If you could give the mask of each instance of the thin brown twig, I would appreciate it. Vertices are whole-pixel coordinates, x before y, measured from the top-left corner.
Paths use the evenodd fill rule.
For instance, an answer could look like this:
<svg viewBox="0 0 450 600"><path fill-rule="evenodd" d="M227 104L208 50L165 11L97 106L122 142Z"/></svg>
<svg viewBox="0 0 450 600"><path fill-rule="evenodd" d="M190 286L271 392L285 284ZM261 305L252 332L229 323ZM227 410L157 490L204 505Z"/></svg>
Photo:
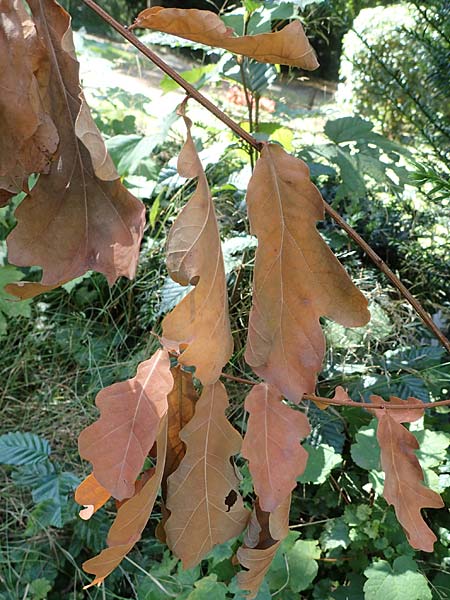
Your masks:
<svg viewBox="0 0 450 600"><path fill-rule="evenodd" d="M263 144L257 141L251 134L247 132L190 84L176 71L146 46L130 31L111 16L93 0L83 0L83 2L165 73L183 88L187 94L197 101L226 125L237 135L257 150L261 151ZM408 290L400 280L361 236L327 203L323 200L325 210L332 218L370 258L375 264L388 278L401 294L412 306L424 323L450 354L450 342L433 321L431 317L421 304Z"/></svg>

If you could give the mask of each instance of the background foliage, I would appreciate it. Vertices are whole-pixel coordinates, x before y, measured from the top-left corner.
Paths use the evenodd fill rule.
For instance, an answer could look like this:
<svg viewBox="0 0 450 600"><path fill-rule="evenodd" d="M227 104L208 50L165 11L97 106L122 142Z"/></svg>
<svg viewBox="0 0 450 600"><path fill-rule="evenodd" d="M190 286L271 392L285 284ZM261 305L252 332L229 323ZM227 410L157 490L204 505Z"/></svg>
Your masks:
<svg viewBox="0 0 450 600"><path fill-rule="evenodd" d="M0 561L0 596L1 600L78 598L159 599L241 598L229 560L236 546L233 541L215 549L200 567L185 572L154 537L154 522L124 568L112 575L102 589L80 591L87 578L80 570L81 561L102 549L113 510L100 512L87 524L80 520L71 493L87 470L77 457L77 433L96 418L92 400L101 388L133 375L137 365L157 347L149 331L158 328L159 318L179 300L182 291L167 278L163 257L166 230L193 188L176 174L175 159L182 142L179 125L171 110L165 118L146 95L112 88L90 90L90 99L112 155L127 186L147 203L149 218L138 275L133 282L121 281L110 290L100 275L92 274L34 301L14 304L0 294L0 332L2 348L0 453L2 485ZM339 104L299 105L286 88L272 87L300 76L247 62L244 66L245 82L255 98L273 100L250 125L246 107L224 100L224 92L243 81L234 59L222 53L200 54L185 76L198 86L208 85L208 92L262 139L275 139L306 160L324 196L402 277L444 330L448 328L450 282L443 277L449 257L448 210L448 148L449 115L442 98L446 91L445 70L449 55L444 2L434 0L425 8L416 3L362 13L344 44L345 61L340 68L355 115ZM383 498L378 449L371 417L362 411L328 409L325 413L312 406L305 407L314 429L307 443L311 459L294 495L291 533L282 545L257 599L386 599L385 588L393 600L441 600L450 597L450 520L446 511L433 512L432 526L439 538L433 556L413 551ZM343 382L353 395L413 395L425 401L447 398L450 387L450 363L402 299L388 287L383 277L332 223L325 221L320 230L369 298L373 317L368 327L350 331L334 323L324 323L329 349L318 391L325 396ZM250 304L250 284L255 244L246 223L244 192L249 175L247 150L212 120L195 119L197 143L211 185L223 237L235 347L232 373L245 376L248 369L243 359L245 321ZM362 7L357 1L329 0L324 2L254 3L252 28L270 27L280 7L304 18L326 67L320 76L336 75L341 39ZM450 428L447 408L426 415L413 431L422 444L420 458L428 484L450 502ZM84 34L78 38L82 62L102 58L132 73L138 58L126 47ZM38 269L19 270L7 263L2 241L0 282L38 275ZM245 417L238 389L227 384L232 402L230 416L237 429L245 431ZM110 0L108 10L127 23L142 6ZM11 207L0 209L0 240L13 228L16 199ZM100 32L78 3L69 3L76 23ZM191 49L154 36L151 41L175 57ZM250 501L249 474L241 464L242 494ZM379 24L368 32L360 25L376 14ZM244 13L238 11L226 17L238 23ZM172 85L163 78L161 86L169 94ZM399 25L397 14L408 15Z"/></svg>

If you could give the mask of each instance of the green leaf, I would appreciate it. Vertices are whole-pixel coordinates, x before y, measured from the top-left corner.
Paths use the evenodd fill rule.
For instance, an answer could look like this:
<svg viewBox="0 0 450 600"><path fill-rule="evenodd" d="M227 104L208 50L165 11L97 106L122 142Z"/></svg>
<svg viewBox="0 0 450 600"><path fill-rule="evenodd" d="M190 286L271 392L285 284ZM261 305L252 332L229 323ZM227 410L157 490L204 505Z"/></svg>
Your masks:
<svg viewBox="0 0 450 600"><path fill-rule="evenodd" d="M324 411L318 408L312 401L309 405L308 416L311 426L311 433L307 441L316 447L320 445L325 444L333 448L338 453L342 452L345 440L344 424L342 418L329 410Z"/></svg>
<svg viewBox="0 0 450 600"><path fill-rule="evenodd" d="M340 547L346 549L350 543L349 528L343 517L340 518L332 519L326 523L325 528L320 538L321 547L325 550L332 550Z"/></svg>
<svg viewBox="0 0 450 600"><path fill-rule="evenodd" d="M316 576L318 571L318 565L315 559L320 558L320 549L317 541L313 540L299 540L295 542L291 548L287 549L281 545L267 575L267 580L272 591L279 589L288 582L288 588L294 592L298 592L305 589L309 586Z"/></svg>
<svg viewBox="0 0 450 600"><path fill-rule="evenodd" d="M317 448L315 448L309 444L303 444L309 455L307 466L304 472L297 480L301 483L307 483L320 484L324 483L326 479L333 469L342 463L342 457L334 451L334 449L329 446L324 444Z"/></svg>
<svg viewBox="0 0 450 600"><path fill-rule="evenodd" d="M209 575L209 576L199 580L194 584L196 589L187 596L187 600L226 600L227 588L223 583L217 581L217 575Z"/></svg>
<svg viewBox="0 0 450 600"><path fill-rule="evenodd" d="M364 578L362 575L355 573L350 573L348 576L348 585L340 586L337 590L333 592L332 596L333 600L361 600L363 597L363 592Z"/></svg>
<svg viewBox="0 0 450 600"><path fill-rule="evenodd" d="M376 435L376 421L373 419L369 425L361 428L355 435L356 442L351 445L351 455L354 462L360 467L367 470L375 470L380 469L380 450Z"/></svg>
<svg viewBox="0 0 450 600"><path fill-rule="evenodd" d="M427 469L439 466L441 464L446 461L446 451L450 444L450 434L442 432L426 429L419 431L414 431L413 433L420 445L420 449L416 451L416 455L418 458L423 469Z"/></svg>
<svg viewBox="0 0 450 600"><path fill-rule="evenodd" d="M20 301L6 292L4 288L7 284L16 282L22 280L24 275L21 271L10 265L2 266L0 264L0 336L6 333L7 329L7 324L8 318L11 318L21 316L29 318L31 315L31 301L29 300Z"/></svg>
<svg viewBox="0 0 450 600"><path fill-rule="evenodd" d="M328 138L337 144L348 141L353 141L366 136L372 131L373 127L372 123L359 117L344 117L333 120L330 120L325 124L324 131Z"/></svg>
<svg viewBox="0 0 450 600"><path fill-rule="evenodd" d="M425 577L417 571L417 565L415 561L410 558L405 556L401 556L394 561L392 569L389 563L383 560L374 561L364 572L367 580L364 586L365 600L432 600L432 594Z"/></svg>
<svg viewBox="0 0 450 600"><path fill-rule="evenodd" d="M47 460L51 452L50 446L48 441L32 433L15 432L6 434L0 436L0 463L11 465L33 465L41 462Z"/></svg>
<svg viewBox="0 0 450 600"><path fill-rule="evenodd" d="M180 72L180 75L187 81L198 89L200 88L213 77L217 68L217 64L206 65L192 68L192 69ZM163 92L166 93L179 90L179 85L172 79L165 74L160 83L160 87Z"/></svg>
<svg viewBox="0 0 450 600"><path fill-rule="evenodd" d="M51 591L52 585L48 580L43 578L39 578L31 582L29 590L31 594L32 600L45 600L49 592Z"/></svg>

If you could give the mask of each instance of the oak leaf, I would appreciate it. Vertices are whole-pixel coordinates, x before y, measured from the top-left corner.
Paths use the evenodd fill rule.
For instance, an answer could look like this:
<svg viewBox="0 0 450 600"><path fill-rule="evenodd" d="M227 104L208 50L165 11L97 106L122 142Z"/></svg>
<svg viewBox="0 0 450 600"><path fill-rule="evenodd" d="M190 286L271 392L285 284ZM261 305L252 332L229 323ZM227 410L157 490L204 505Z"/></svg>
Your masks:
<svg viewBox="0 0 450 600"><path fill-rule="evenodd" d="M88 573L94 574L95 578L88 587L100 584L120 563L140 538L150 516L161 484L164 470L167 442L167 416L165 416L160 425L157 442L157 461L156 470L154 474L133 497L126 501L118 510L117 515L109 532L107 540L108 547L95 557L83 563L83 569Z"/></svg>
<svg viewBox="0 0 450 600"><path fill-rule="evenodd" d="M385 480L383 494L386 501L394 506L396 515L406 534L408 541L413 548L427 552L432 552L434 543L437 538L421 516L421 508L442 508L444 504L439 494L426 487L423 482L423 472L415 452L419 447L419 443L413 434L404 427L401 423L411 423L422 417L424 412L421 401L415 398L409 397L406 401L396 397L391 397L389 402L405 404L405 409L371 409L378 419L377 436L381 452L381 463L385 476ZM374 402L384 402L380 396L371 396L370 400Z"/></svg>
<svg viewBox="0 0 450 600"><path fill-rule="evenodd" d="M307 418L304 413L292 409L282 402L282 397L274 387L262 383L253 387L245 401L245 408L250 414L241 453L249 462L249 468L253 481L255 492L258 496L261 509L267 512L273 512L297 485L297 479L305 470L308 458L308 453L300 444L300 440L308 436L310 432L310 426Z"/></svg>
<svg viewBox="0 0 450 600"><path fill-rule="evenodd" d="M315 226L317 221L324 216L323 200L319 192L310 180L308 167L303 161L289 155L279 145L265 144L248 187L247 200L251 231L258 239L254 272L253 295L245 357L247 362L258 375L277 388L290 401L298 403L305 393L313 393L317 374L324 358L325 344L319 321L320 316L330 317L344 326L362 326L370 319L366 299L351 281L348 275L320 235Z"/></svg>
<svg viewBox="0 0 450 600"><path fill-rule="evenodd" d="M267 33L237 37L233 37L234 31L225 25L218 15L210 11L204 10L153 7L142 11L138 16L133 27L146 28L156 30L210 46L223 48L237 54L245 55L259 62L264 62L289 65L309 70L315 70L319 65L315 53L310 44L299 21L292 22L280 31L273 33Z"/></svg>
<svg viewBox="0 0 450 600"><path fill-rule="evenodd" d="M168 479L168 490L167 507L171 513L165 525L168 546L183 562L184 568L188 569L197 564L213 547L239 535L243 531L248 519L248 513L238 492L239 482L230 460L232 456L239 453L242 441L239 434L231 425L224 414L228 404L226 390L219 381L213 385L205 386L196 406L194 416L181 432L180 437L186 446L186 453L178 468Z"/></svg>
<svg viewBox="0 0 450 600"><path fill-rule="evenodd" d="M2 82L2 92L0 96L0 191L0 205L4 205L10 197L23 189L30 174L36 172L48 172L51 159L57 148L59 137L56 129L43 104L40 86L35 73L48 61L48 56L38 38L33 24L25 10L21 0L0 0L0 78Z"/></svg>
<svg viewBox="0 0 450 600"><path fill-rule="evenodd" d="M164 345L170 350L182 352L178 360L182 366L196 366L195 376L205 385L214 383L220 375L222 369L232 354L233 345L228 314L228 303L225 273L218 227L208 183L195 147L191 132L191 121L185 117L187 132L187 139L178 160L178 172L185 177L198 177L198 182L196 190L173 224L168 237L167 248L167 268L172 279L182 285L195 284L195 288L185 296L172 312L165 317L162 324Z"/></svg>
<svg viewBox="0 0 450 600"><path fill-rule="evenodd" d="M79 516L84 520L89 520L92 516L98 510L108 501L111 496L109 492L102 486L98 482L91 472L82 482L75 491L75 501L79 504L86 507L80 511Z"/></svg>
<svg viewBox="0 0 450 600"><path fill-rule="evenodd" d="M239 548L236 555L239 562L246 570L240 571L237 575L237 580L240 588L250 593L245 597L251 600L255 598L282 540L289 534L289 514L291 502L290 493L272 513L262 511L257 500L249 524L253 531L253 535L244 537L244 545ZM255 546L248 545L249 540L255 544L254 534L259 528L259 536Z"/></svg>
<svg viewBox="0 0 450 600"><path fill-rule="evenodd" d="M60 141L48 174L41 175L36 185L16 210L17 225L8 238L9 262L21 266L37 265L43 268L42 285L51 287L84 274L87 270L96 270L103 273L111 284L121 275L134 277L145 219L143 204L127 191L118 179L106 154L103 143L81 95L79 79L79 66L76 60L68 13L53 0L30 0L29 3L39 37L43 42L50 59L46 102L48 112L56 126ZM35 286L34 291L43 291Z"/></svg>
<svg viewBox="0 0 450 600"><path fill-rule="evenodd" d="M168 409L167 397L173 386L173 378L170 371L170 361L168 353L159 349L150 359L140 364L135 377L124 382L115 383L99 392L96 399L96 404L100 411L100 418L80 433L79 440L79 452L81 456L92 463L94 476L101 485L108 490L113 497L120 500L131 497L134 493L136 481L146 458L155 441L160 424Z"/></svg>

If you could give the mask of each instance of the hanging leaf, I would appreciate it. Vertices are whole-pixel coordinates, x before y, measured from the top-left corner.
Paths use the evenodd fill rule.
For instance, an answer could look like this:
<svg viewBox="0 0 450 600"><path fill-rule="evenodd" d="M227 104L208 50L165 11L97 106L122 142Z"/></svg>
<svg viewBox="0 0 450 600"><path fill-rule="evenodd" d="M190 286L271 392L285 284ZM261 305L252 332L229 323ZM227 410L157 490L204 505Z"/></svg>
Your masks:
<svg viewBox="0 0 450 600"><path fill-rule="evenodd" d="M315 70L319 65L315 53L309 43L302 26L298 20L284 27L281 31L250 36L233 37L234 31L225 25L218 15L210 11L193 9L184 9L153 7L142 11L135 20L134 28L147 28L175 35L179 37L211 46L223 48L232 52L250 57L257 61L294 66L308 70Z"/></svg>
<svg viewBox="0 0 450 600"><path fill-rule="evenodd" d="M0 137L0 189L4 205L8 198L22 190L26 184L29 175L34 172L48 172L51 159L57 148L59 137L53 121L47 114L43 105L40 86L37 75L39 69L43 72L48 66L48 56L37 35L33 24L26 12L21 0L0 0L0 69L2 85L2 92L0 96L0 129L2 133Z"/></svg>
<svg viewBox="0 0 450 600"><path fill-rule="evenodd" d="M155 473L133 497L125 502L118 510L117 515L109 532L107 542L109 547L93 558L83 563L83 569L88 573L94 574L95 578L88 587L100 584L120 563L141 537L143 531L151 514L162 479L164 470L167 444L167 416L165 416L160 425L157 442L157 464Z"/></svg>
<svg viewBox="0 0 450 600"><path fill-rule="evenodd" d="M79 512L79 516L84 520L89 520L95 512L101 508L110 498L110 493L102 486L98 482L92 473L78 486L75 492L75 501L79 504L86 507Z"/></svg>
<svg viewBox="0 0 450 600"><path fill-rule="evenodd" d="M247 571L240 571L237 576L239 586L250 593L246 597L250 600L255 598L282 540L289 534L289 514L291 502L290 493L273 513L262 512L257 501L250 522L254 532L259 528L259 536L254 546L248 545L249 538L247 535L243 546L239 548L236 555L239 562ZM253 533L249 540L255 541Z"/></svg>
<svg viewBox="0 0 450 600"><path fill-rule="evenodd" d="M16 210L17 225L8 238L9 261L19 266L37 265L43 268L42 285L55 286L81 275L90 270L101 271L112 285L119 275L134 276L144 224L144 208L141 202L134 198L119 181L105 150L103 142L82 96L79 81L79 65L76 61L68 13L53 0L30 0L29 4L34 18L38 34L50 57L48 88L45 100L49 114L58 129L60 143L48 174L41 175L36 185ZM33 284L35 292L46 291ZM14 294L16 289L11 285L7 290Z"/></svg>
<svg viewBox="0 0 450 600"><path fill-rule="evenodd" d="M263 383L253 387L245 401L245 408L250 415L242 448L242 455L249 460L249 467L261 510L268 512L273 512L297 485L297 479L305 470L308 458L308 453L300 444L300 440L308 436L310 432L308 420L304 413L295 411L282 402L282 397L276 389Z"/></svg>
<svg viewBox="0 0 450 600"><path fill-rule="evenodd" d="M131 497L135 490L135 482L143 466L145 459L153 445L162 419L168 410L167 397L173 386L173 380L170 370L170 361L168 353L159 349L150 359L140 364L135 377L124 382L116 383L104 389L97 395L96 404L100 411L100 418L80 433L79 440L79 451L81 456L92 463L94 477L115 498L119 500Z"/></svg>
<svg viewBox="0 0 450 600"><path fill-rule="evenodd" d="M224 416L228 404L226 390L219 381L213 385L206 386L196 405L194 416L181 432L180 437L186 446L186 453L178 468L168 479L168 493L167 506L171 514L165 526L169 548L182 560L185 569L195 566L213 547L239 535L243 530L248 519L248 513L238 492L239 483L234 469L230 461L231 457L240 451L241 437Z"/></svg>
<svg viewBox="0 0 450 600"><path fill-rule="evenodd" d="M378 420L377 437L381 451L381 463L385 476L383 495L387 502L393 505L398 520L404 529L410 545L416 549L432 553L434 543L437 538L421 516L421 508L440 508L445 505L439 495L423 485L423 472L415 452L419 448L419 444L415 436L402 425L402 423L411 423L422 417L424 412L421 401L411 397L403 401L399 398L391 397L390 401L395 403L404 402L405 409L386 410L382 409L371 409ZM378 396L370 396L371 401L384 403L383 399Z"/></svg>
<svg viewBox="0 0 450 600"><path fill-rule="evenodd" d="M197 189L174 223L169 233L167 247L167 266L172 279L183 286L195 285L194 289L187 295L163 321L163 342L168 349L180 352L179 363L185 366L196 366L195 376L205 385L215 382L232 353L233 345L228 315L228 304L225 273L219 233L212 200L207 181L191 135L191 121L185 117L187 132L187 140L178 159L178 172L184 177L198 177Z"/></svg>
<svg viewBox="0 0 450 600"><path fill-rule="evenodd" d="M362 326L370 319L365 297L353 284L343 268L315 228L316 221L323 218L324 212L322 199L318 190L310 181L308 168L304 162L287 154L279 145L267 144L262 151L249 185L247 199L251 230L259 239L255 262L253 299L245 357L247 362L257 374L279 389L284 396L297 404L304 394L314 392L317 373L321 368L325 347L324 338L319 321L320 316L327 316L346 326Z"/></svg>

